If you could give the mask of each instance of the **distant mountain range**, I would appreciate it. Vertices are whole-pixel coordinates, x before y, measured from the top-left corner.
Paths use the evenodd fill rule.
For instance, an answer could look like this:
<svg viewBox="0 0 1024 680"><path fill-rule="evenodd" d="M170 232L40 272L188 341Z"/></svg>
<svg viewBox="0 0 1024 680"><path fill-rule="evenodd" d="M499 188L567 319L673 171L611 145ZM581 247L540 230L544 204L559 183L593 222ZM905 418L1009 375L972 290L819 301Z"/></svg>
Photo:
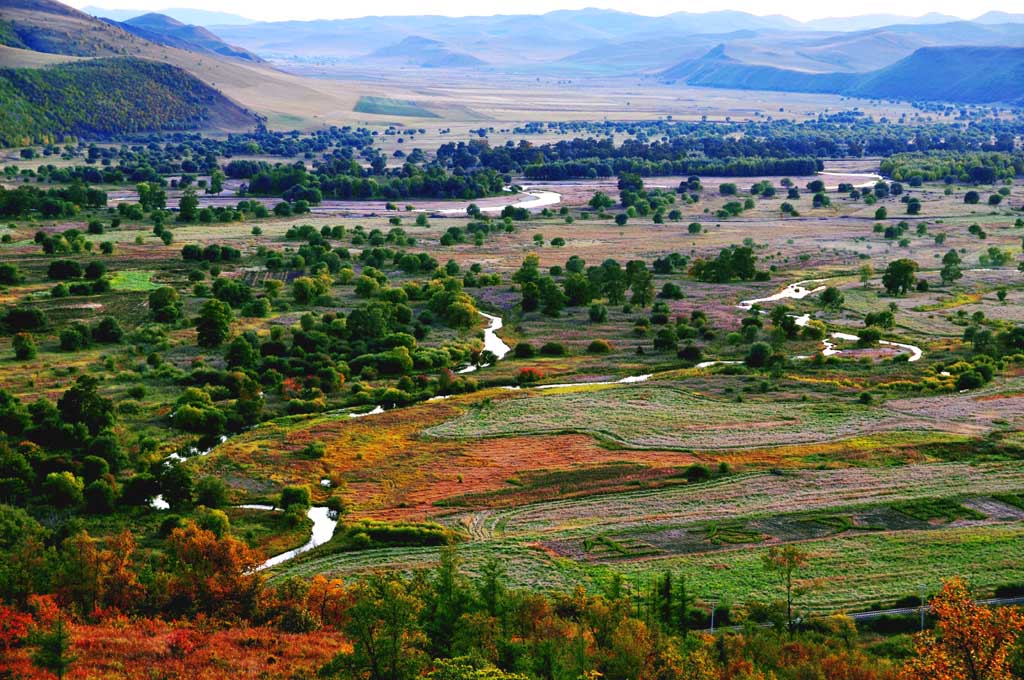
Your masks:
<svg viewBox="0 0 1024 680"><path fill-rule="evenodd" d="M253 20L238 15L221 12L190 8L167 8L152 12L168 16L182 23L207 27L218 25L232 25L253 23ZM121 22L149 13L149 10L118 9L109 9L92 6L87 6L80 11L93 16Z"/></svg>
<svg viewBox="0 0 1024 680"><path fill-rule="evenodd" d="M685 61L661 74L663 80L708 87L839 94L872 99L932 100L968 103L1010 102L1024 105L1024 48L969 46L943 47L925 47L885 68L865 73L812 73L741 62L730 56L725 45L719 45L699 59Z"/></svg>
<svg viewBox="0 0 1024 680"><path fill-rule="evenodd" d="M441 42L418 36L410 36L395 44L381 48L370 53L367 58L373 60L394 60L404 64L418 66L426 68L465 68L485 65L484 61L470 55L457 52L447 48Z"/></svg>
<svg viewBox="0 0 1024 680"><path fill-rule="evenodd" d="M259 57L249 51L229 45L207 29L199 26L185 24L167 15L155 13L149 13L120 22L107 20L133 34L156 43L196 51L215 53L225 56L253 61L260 61Z"/></svg>
<svg viewBox="0 0 1024 680"><path fill-rule="evenodd" d="M673 69L691 70L690 82L744 82L749 66L763 79L773 68L811 74L866 73L887 67L925 47L954 46L993 46L1024 47L1024 15L990 13L970 22L935 13L913 18L894 15L872 15L801 23L781 15L759 16L737 11L683 12L654 17L610 10L559 10L542 15L507 15L456 18L436 16L370 17L346 20L265 22L213 27L224 41L278 62L326 59L351 70L383 66L478 69L557 76L652 76ZM686 64L705 55L719 44L724 44L730 65Z"/></svg>

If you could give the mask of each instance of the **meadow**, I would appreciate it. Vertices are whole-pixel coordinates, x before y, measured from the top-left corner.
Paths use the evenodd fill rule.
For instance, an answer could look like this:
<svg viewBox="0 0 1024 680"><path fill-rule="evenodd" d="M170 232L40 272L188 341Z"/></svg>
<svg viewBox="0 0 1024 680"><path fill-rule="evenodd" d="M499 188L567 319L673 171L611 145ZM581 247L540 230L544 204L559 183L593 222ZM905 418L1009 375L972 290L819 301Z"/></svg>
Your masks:
<svg viewBox="0 0 1024 680"><path fill-rule="evenodd" d="M561 203L477 241L446 242L450 228L465 228L469 219L439 210L467 206L466 200L324 202L308 215L173 225L170 245L155 235L151 220L127 218L103 233L81 236L95 250L74 256L86 263L108 241L109 292L56 298L35 235L85 227L78 219L15 220L2 253L25 277L0 291L5 304L31 301L53 322L35 335L36 357L14 362L11 335L0 336L4 388L23 400L54 398L79 374L98 375L101 393L118 404L118 431L137 466L156 466L164 456L199 443L200 436L167 427L188 371L225 368L224 350L200 348L190 321L169 329L157 348L135 336L121 345L93 344L72 353L61 348L61 330L110 314L132 333L149 323L148 294L165 285L180 290L184 317L193 320L210 294L201 290L219 278L246 282L261 298L264 279L289 280L290 272L266 272L265 253L297 254L296 226L328 227L326 245L357 258L367 249L365 234L397 228L414 240L405 250L430 254L443 267L501 277L466 289L479 309L503 317L502 340L535 348L467 374L467 383L433 400L383 401L384 412L356 418L405 381L357 368L314 413L285 413L289 399L279 387L263 387L265 416L185 464L195 480L212 477L225 482L228 504L276 503L285 487L307 486L314 504L343 498L349 522L440 523L456 541L470 573L492 556L505 561L513 585L545 590L604 587L615 573L643 582L668 569L686 575L699 592L740 603L774 597L778 590L760 565L768 546L793 543L810 552L805 605L817 611L860 608L916 592L918 581L966 573L982 591L1019 581L1022 513L1002 499L1023 492L1019 359L1002 358L989 383L959 394L950 369L977 358L963 332L972 325L1002 333L1020 322L1024 286L1012 262L986 266L990 247L1020 250L1017 210L964 204L965 186L928 183L907 190L923 202L922 215L912 218L892 195L871 205L832 190L830 206L814 207L808 191L791 200L799 215L782 213L783 195L757 198L737 217L715 215L729 201L720 188L782 178L704 178L699 202L677 201L678 217L659 221L639 215L620 223L586 205L596 191L616 195L615 179L533 183L532 188L560 193ZM654 323L646 304L612 304L596 319L586 304L562 308L555 316L523 309L514 276L528 255L536 254L539 270L561 280L571 255L591 264L661 259L672 252L688 264L651 273L654 294L674 285L680 294L655 298L669 323ZM804 335L782 336L766 315L754 335L787 359L767 368L743 365L752 341L740 337L752 314L736 305L808 278L842 291L841 304L827 307L817 295L780 303L825 324L829 332L861 333L867 314L894 312L883 339L919 345L923 358L913 364L894 350L839 340L840 355L816 357L822 342ZM340 529L338 543L314 550L273 570L272 577L355 574L385 568L409 570L435 564L439 550L433 545L364 546ZM263 316L235 314L231 332L264 341L327 314L349 316L366 301L351 278L332 280L325 299L299 302L288 285ZM233 531L268 556L302 544L310 523L284 525L274 514L228 511ZM752 248L762 280L698 281L688 266L739 243ZM737 363L703 368L652 342L661 327L700 317L707 321L674 346L698 345L702 359ZM889 261L913 257L928 288L897 297L885 294L881 275ZM435 324L416 342L421 348L480 347L484 319L458 329ZM233 246L241 252L241 263L195 264L180 257L185 244ZM429 272L408 273L387 260L380 267L392 289L430 281ZM946 285L940 279L941 258L952 248L961 254L964 276ZM879 159L828 162L837 173L872 172ZM149 546L158 544L159 513L138 522ZM86 516L85 527L104 536L125 525ZM417 366L412 384L437 386L437 374ZM674 189L685 177L651 177L644 185ZM228 205L238 197L198 195L200 205ZM646 382L588 386L650 373ZM886 238L884 231L907 220L902 239ZM136 200L132 188L111 187L121 200ZM222 391L200 383L221 404L231 404ZM429 307L422 299L408 301L415 317ZM519 385L522 372L533 371L538 381ZM167 201L176 204L183 192L170 186ZM1019 181L1008 186L1011 198L1023 190Z"/></svg>

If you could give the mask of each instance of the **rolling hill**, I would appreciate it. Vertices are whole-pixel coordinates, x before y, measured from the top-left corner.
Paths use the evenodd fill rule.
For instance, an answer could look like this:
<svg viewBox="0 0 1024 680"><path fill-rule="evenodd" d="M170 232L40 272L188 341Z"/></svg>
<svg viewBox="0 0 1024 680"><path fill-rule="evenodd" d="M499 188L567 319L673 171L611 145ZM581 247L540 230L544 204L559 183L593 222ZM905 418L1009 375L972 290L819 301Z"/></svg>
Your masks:
<svg viewBox="0 0 1024 680"><path fill-rule="evenodd" d="M135 133L163 130L184 130L215 127L222 128L250 127L256 123L255 117L182 69L169 65L127 57L112 57L77 61L38 68L0 69L0 146L14 146L35 142L54 142L69 137L92 139L103 139Z"/></svg>
<svg viewBox="0 0 1024 680"><path fill-rule="evenodd" d="M253 20L235 14L191 8L164 8L155 12L172 18L182 23L206 27L217 25L239 25L253 23ZM110 9L93 6L86 6L82 11L93 16L123 22L135 17L146 14L147 10L135 9Z"/></svg>
<svg viewBox="0 0 1024 680"><path fill-rule="evenodd" d="M785 69L743 62L729 55L726 45L720 45L699 59L681 63L663 72L660 77L667 82L680 82L688 85L736 89L749 89L838 94L870 98L945 101L963 103L1024 102L1024 48L968 46L920 48L908 56L885 68L865 73L834 72L818 73Z"/></svg>
<svg viewBox="0 0 1024 680"><path fill-rule="evenodd" d="M73 58L130 57L176 66L221 93L241 107L267 118L268 124L283 127L320 127L324 122L317 117L329 117L333 121L351 121L352 110L361 95L392 96L392 92L341 81L312 80L277 70L265 64L159 44L130 33L121 27L85 14L53 0L4 0L0 5L0 21L9 27L9 35L21 45L0 48L0 67L36 67ZM231 119L211 117L210 121ZM241 127L251 127L251 121Z"/></svg>
<svg viewBox="0 0 1024 680"><path fill-rule="evenodd" d="M252 61L262 61L259 57L248 51L228 44L208 30L199 26L185 24L163 14L149 13L116 24L131 33L155 43L185 49Z"/></svg>
<svg viewBox="0 0 1024 680"><path fill-rule="evenodd" d="M395 60L407 65L411 65L427 68L462 68L482 66L487 63L471 55L451 50L442 42L418 36L410 36L395 44L381 48L367 55L368 60Z"/></svg>

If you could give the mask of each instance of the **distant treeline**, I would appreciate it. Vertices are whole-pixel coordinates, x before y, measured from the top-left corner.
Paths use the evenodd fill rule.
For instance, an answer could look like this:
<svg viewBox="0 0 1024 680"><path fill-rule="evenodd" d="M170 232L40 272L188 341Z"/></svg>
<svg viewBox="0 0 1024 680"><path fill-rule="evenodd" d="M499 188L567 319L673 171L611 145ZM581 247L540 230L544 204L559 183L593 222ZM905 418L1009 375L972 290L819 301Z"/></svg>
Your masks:
<svg viewBox="0 0 1024 680"><path fill-rule="evenodd" d="M38 210L43 217L69 217L75 215L81 207L99 208L107 205L107 194L100 190L87 187L78 182L66 188L56 188L45 190L26 185L10 190L0 186L0 216L15 217Z"/></svg>
<svg viewBox="0 0 1024 680"><path fill-rule="evenodd" d="M770 175L812 175L824 168L823 162L814 158L745 158L726 160L705 160L649 161L633 158L624 158L608 161L597 159L529 165L524 170L524 175L530 180L559 180L583 178L609 177L631 172L643 176L702 175L728 177L752 177Z"/></svg>
<svg viewBox="0 0 1024 680"><path fill-rule="evenodd" d="M492 169L479 169L463 173L452 173L434 164L422 168L407 162L402 168L393 170L364 168L356 162L324 164L312 172L302 163L272 165L262 161L231 161L224 169L228 177L248 180L246 191L251 195L280 196L288 200L305 200L315 204L326 198L343 200L354 199L397 200L416 197L425 198L457 198L469 200L499 193L509 180Z"/></svg>
<svg viewBox="0 0 1024 680"><path fill-rule="evenodd" d="M1015 138L1024 133L1024 122L988 120L967 124L953 123L902 124L886 120L874 121L853 110L800 123L786 120L729 123L657 121L629 122L581 122L548 124L547 129L563 134L577 132L592 136L536 145L524 140L493 147L484 139L443 144L437 152L437 162L456 172L486 167L504 173L522 173L533 179L558 179L609 176L624 172L643 174L706 174L741 176L764 174L796 174L804 169L780 169L779 161L842 157L887 156L899 153L930 151L1013 151ZM517 130L523 134L543 131L541 123Z"/></svg>
<svg viewBox="0 0 1024 680"><path fill-rule="evenodd" d="M989 184L1001 179L1010 179L1024 175L1024 152L1007 153L997 152L975 153L944 152L916 153L899 154L883 160L881 164L881 172L895 180L902 181L918 178L925 181L936 181L943 180Z"/></svg>

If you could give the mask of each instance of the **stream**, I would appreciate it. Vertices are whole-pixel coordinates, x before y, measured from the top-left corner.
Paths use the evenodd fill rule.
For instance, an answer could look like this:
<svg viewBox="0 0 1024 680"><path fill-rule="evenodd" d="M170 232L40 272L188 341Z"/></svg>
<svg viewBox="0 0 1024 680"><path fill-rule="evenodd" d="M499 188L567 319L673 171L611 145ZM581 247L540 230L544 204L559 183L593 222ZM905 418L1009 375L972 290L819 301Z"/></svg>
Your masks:
<svg viewBox="0 0 1024 680"><path fill-rule="evenodd" d="M273 556L255 569L259 571L276 566L329 541L332 537L338 523L337 517L332 517L328 508L321 506L312 506L307 513L307 517L313 522L310 539L304 544L292 550ZM283 510L274 506L257 504L235 506L241 509L280 512Z"/></svg>
<svg viewBox="0 0 1024 680"><path fill-rule="evenodd" d="M328 508L323 506L312 506L306 516L314 523L309 540L298 548L273 556L260 565L256 570L264 570L281 564L330 540L338 523L337 517L332 517ZM738 303L737 308L748 311L756 305L790 299L797 300L825 290L825 285L814 286L825 279L799 281L768 297L745 300ZM504 326L501 317L480 312L488 321L488 325L484 330L484 350L494 355L495 361L503 359L512 349L496 333ZM611 381L603 381L549 384L525 387L505 386L508 390L531 389L541 390L590 385L607 385L641 383L651 378L652 374L642 374ZM858 341L859 337L849 333L833 332L823 342L822 355L830 356L842 353L834 341ZM924 354L918 346L882 340L880 344L899 348L910 353L909 362L918 361ZM270 505L250 504L237 506L242 509L278 512L283 510ZM377 405L370 411L363 413L349 413L349 418L359 418L384 413L384 405ZM706 368L717 365L739 364L743 361L712 360L697 364L696 368ZM167 510L170 505L159 495L150 500L150 504L154 509ZM473 372L490 364L470 364L457 372L461 374ZM797 326L804 327L811 321L811 314L795 316ZM166 457L168 462L179 462L187 458L175 452ZM201 451L193 449L188 454L202 456L208 455L214 447ZM429 401L445 399L450 395L437 395ZM809 356L799 356L795 359L808 360ZM224 443L228 437L221 437L218 443Z"/></svg>

